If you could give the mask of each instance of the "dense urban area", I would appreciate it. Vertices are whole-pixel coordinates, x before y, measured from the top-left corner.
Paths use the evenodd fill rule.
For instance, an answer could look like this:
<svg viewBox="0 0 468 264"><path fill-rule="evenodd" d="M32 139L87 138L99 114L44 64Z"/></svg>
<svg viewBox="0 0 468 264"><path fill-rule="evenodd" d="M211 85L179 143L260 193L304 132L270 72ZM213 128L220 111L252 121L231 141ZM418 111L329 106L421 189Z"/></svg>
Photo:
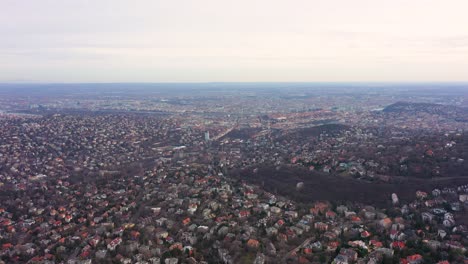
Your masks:
<svg viewBox="0 0 468 264"><path fill-rule="evenodd" d="M162 84L0 85L0 263L162 263L166 264L189 263L411 263L468 263L468 87L460 84L212 84Z"/></svg>

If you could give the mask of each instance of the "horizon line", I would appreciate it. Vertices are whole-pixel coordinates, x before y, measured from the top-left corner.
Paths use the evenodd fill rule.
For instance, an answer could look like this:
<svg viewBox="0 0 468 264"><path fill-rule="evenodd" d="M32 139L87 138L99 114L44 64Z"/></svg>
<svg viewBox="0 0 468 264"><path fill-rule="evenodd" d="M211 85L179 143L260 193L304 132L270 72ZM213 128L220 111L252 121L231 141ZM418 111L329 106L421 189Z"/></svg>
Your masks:
<svg viewBox="0 0 468 264"><path fill-rule="evenodd" d="M175 81L159 82L158 81L152 82L111 82L113 81L105 82L39 82L26 82L4 81L0 81L0 85L56 85L65 84L69 85L78 84L468 84L468 80L466 81L249 81L187 81L183 81L179 82Z"/></svg>

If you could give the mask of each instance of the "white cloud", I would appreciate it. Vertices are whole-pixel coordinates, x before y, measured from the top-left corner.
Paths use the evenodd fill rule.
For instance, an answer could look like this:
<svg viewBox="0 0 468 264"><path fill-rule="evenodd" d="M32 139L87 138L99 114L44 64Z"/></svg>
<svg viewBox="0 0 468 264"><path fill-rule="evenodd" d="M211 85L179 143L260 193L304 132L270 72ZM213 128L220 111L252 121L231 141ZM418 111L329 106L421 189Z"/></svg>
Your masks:
<svg viewBox="0 0 468 264"><path fill-rule="evenodd" d="M176 0L172 1L152 0L126 1L122 0L72 1L51 0L33 1L4 0L0 12L0 80L29 79L48 81L146 81L395 81L466 81L468 77L464 71L468 65L468 18L465 14L468 4L465 0L414 0L410 1L362 0L345 1L337 0L322 1L316 0L240 0L236 1L208 0Z"/></svg>

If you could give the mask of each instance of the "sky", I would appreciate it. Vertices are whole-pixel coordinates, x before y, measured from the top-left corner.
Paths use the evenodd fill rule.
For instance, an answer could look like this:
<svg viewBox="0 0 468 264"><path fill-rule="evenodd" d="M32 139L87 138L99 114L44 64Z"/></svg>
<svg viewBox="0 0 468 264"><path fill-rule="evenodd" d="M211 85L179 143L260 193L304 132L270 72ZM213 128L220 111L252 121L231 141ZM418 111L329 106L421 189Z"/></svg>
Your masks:
<svg viewBox="0 0 468 264"><path fill-rule="evenodd" d="M389 82L457 82L468 81L468 0L223 0L5 0L0 0L0 82L360 82L364 81Z"/></svg>

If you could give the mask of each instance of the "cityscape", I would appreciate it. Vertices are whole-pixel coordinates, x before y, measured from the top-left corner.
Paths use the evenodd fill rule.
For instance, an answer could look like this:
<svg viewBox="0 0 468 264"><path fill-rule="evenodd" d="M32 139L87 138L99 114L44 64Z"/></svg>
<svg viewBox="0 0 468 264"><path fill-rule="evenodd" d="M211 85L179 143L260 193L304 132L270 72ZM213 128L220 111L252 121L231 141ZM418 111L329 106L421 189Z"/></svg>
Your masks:
<svg viewBox="0 0 468 264"><path fill-rule="evenodd" d="M463 84L366 84L309 84L305 83L261 84L166 84L74 85L6 85L1 87L0 191L1 259L6 263L371 263L460 263L467 261L468 159L468 95Z"/></svg>
<svg viewBox="0 0 468 264"><path fill-rule="evenodd" d="M0 0L0 264L468 264L468 0L462 0L138 0Z"/></svg>

